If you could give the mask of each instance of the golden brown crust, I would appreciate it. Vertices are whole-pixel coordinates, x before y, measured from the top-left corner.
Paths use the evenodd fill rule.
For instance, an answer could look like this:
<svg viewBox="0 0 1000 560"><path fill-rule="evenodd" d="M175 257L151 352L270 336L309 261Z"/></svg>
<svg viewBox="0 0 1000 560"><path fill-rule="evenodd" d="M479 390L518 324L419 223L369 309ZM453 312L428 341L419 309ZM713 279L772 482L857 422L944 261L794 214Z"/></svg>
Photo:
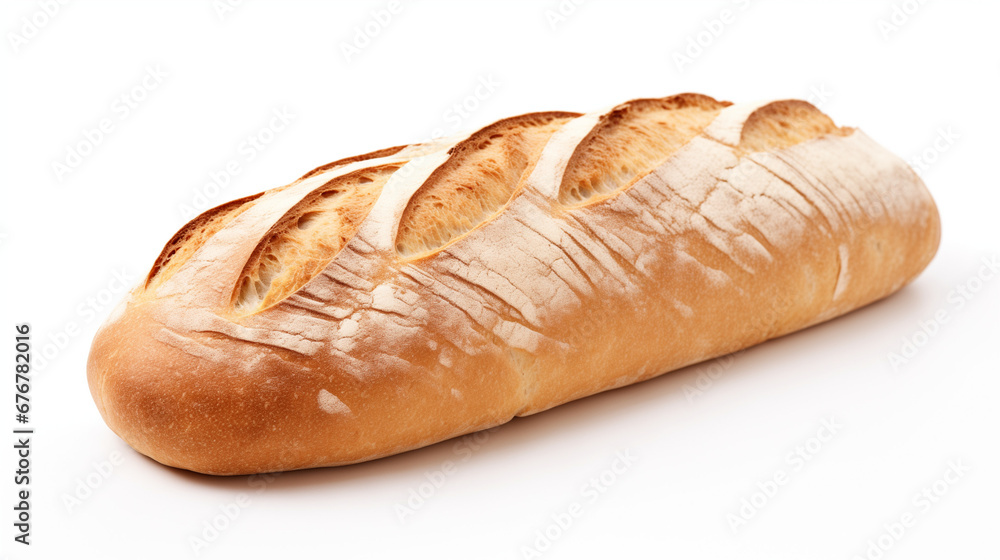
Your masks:
<svg viewBox="0 0 1000 560"><path fill-rule="evenodd" d="M564 124L580 114L561 112L548 112L523 115L502 120L476 132L450 149L448 161L436 169L410 198L399 221L396 243L397 250L403 257L436 250L494 215L510 198L543 149L549 137Z"/></svg>
<svg viewBox="0 0 1000 560"><path fill-rule="evenodd" d="M742 155L755 152L774 151L786 148L810 139L827 134L846 136L853 131L849 128L840 128L835 125L832 119L807 102L799 100L783 100L767 104L753 112L747 119L742 129L738 153Z"/></svg>
<svg viewBox="0 0 1000 560"><path fill-rule="evenodd" d="M686 93L659 99L637 99L619 105L601 117L599 122L575 148L560 185L559 200L565 205L584 203L616 190L643 176L682 147L708 125L729 102L720 102L710 97L698 94Z"/></svg>
<svg viewBox="0 0 1000 560"><path fill-rule="evenodd" d="M315 175L329 171L349 164L363 161L391 156L398 153L408 147L408 145L401 145L388 148L377 150L363 154L340 159L335 161L318 167L312 170L301 177L299 181L306 179Z"/></svg>
<svg viewBox="0 0 1000 560"><path fill-rule="evenodd" d="M380 457L495 425L581 397L642 380L824 321L885 297L913 279L933 257L941 235L937 209L922 182L906 164L854 129L840 128L810 104L796 100L734 105L692 93L658 100L635 100L604 112L509 119L470 136L382 151L329 164L289 185L212 210L179 231L149 276L111 316L95 337L88 364L90 391L109 426L138 451L168 465L214 474L240 474L344 464ZM241 299L239 285L268 267L266 253L282 264L256 299ZM442 210L414 216L423 201Z"/></svg>
<svg viewBox="0 0 1000 560"><path fill-rule="evenodd" d="M260 241L246 264L233 296L237 311L252 313L269 306L295 291L322 270L348 242L369 212L386 181L401 166L397 164L366 168L335 177L307 195L274 224Z"/></svg>
<svg viewBox="0 0 1000 560"><path fill-rule="evenodd" d="M167 243L156 260L145 280L145 289L153 288L167 279L209 238L249 207L252 202L264 193L259 193L222 204L206 211L197 216L179 230Z"/></svg>

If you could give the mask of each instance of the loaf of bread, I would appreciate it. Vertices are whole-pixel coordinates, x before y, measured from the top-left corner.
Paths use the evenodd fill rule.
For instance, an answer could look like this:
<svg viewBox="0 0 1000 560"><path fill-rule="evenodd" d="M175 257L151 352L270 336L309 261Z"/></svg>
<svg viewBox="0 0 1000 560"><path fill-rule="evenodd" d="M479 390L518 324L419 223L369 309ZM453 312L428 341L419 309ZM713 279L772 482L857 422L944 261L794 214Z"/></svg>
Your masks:
<svg viewBox="0 0 1000 560"><path fill-rule="evenodd" d="M467 135L382 150L325 164L288 185L217 206L188 223L167 243L151 270L96 334L88 363L89 386L98 409L111 429L138 451L164 464L210 474L244 474L349 464L394 454L493 426L579 398L640 381L825 321L885 297L911 281L932 259L941 237L937 209L925 186L911 168L856 129L839 127L811 104L795 100L735 105L695 93L638 100L593 113L543 112L507 118Z"/></svg>

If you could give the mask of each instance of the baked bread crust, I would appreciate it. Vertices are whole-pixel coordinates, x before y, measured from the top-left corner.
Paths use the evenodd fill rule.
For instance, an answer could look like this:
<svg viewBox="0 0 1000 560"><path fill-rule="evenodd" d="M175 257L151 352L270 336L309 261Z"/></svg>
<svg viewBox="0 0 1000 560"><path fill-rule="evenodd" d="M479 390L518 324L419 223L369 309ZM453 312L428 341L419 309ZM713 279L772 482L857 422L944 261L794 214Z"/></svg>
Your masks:
<svg viewBox="0 0 1000 560"><path fill-rule="evenodd" d="M91 393L107 424L136 450L164 464L210 474L243 474L348 464L386 456L493 426L588 395L640 381L825 321L885 297L909 282L933 259L941 236L937 208L915 171L858 130L838 128L810 104L794 100L734 105L691 93L656 100L638 100L590 114L540 113L507 119L469 135L379 151L322 166L293 183L211 209L184 228L169 242L144 283L134 289L96 334L87 367Z"/></svg>

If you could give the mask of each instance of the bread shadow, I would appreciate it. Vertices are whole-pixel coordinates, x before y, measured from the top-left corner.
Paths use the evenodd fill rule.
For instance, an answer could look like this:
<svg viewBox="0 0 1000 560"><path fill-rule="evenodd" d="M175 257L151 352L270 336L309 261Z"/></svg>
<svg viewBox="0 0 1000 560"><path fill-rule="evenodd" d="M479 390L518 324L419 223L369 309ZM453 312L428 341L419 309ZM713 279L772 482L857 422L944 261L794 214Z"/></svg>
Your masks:
<svg viewBox="0 0 1000 560"><path fill-rule="evenodd" d="M446 461L456 462L456 446L461 438L477 438L484 443L474 451L473 461L501 460L523 452L525 447L550 449L558 453L559 443L573 433L585 433L600 427L601 423L626 411L642 411L648 407L658 407L682 394L686 387L694 386L705 362L673 371L643 382L607 391L568 403L534 415L516 418L490 431L462 436L403 453L358 464L334 467L323 467L267 474L231 476L206 475L171 467L165 467L170 474L188 484L246 492L295 493L344 485L352 486L388 479L407 481L398 493L405 496L411 486L424 482L426 473L440 469ZM814 352L819 345L841 345L846 348L864 334L865 329L874 324L881 330L896 317L928 301L927 288L908 286L892 296L860 308L840 317L745 349L728 369L726 376L764 374L768 370L759 363L782 359L790 354ZM663 431L691 429L690 423L682 421L659 426ZM788 389L782 385L773 387L778 392Z"/></svg>

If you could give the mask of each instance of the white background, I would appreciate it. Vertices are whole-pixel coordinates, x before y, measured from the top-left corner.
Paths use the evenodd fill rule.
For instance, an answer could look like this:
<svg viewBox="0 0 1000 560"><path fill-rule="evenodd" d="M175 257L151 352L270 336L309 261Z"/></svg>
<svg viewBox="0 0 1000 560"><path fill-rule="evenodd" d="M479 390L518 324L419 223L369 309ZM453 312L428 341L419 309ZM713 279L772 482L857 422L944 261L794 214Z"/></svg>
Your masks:
<svg viewBox="0 0 1000 560"><path fill-rule="evenodd" d="M30 548L13 542L14 458L9 442L1 464L2 553L10 558L183 558L195 556L192 537L206 539L200 557L385 558L393 557L524 558L526 547L542 546L546 558L634 557L775 559L876 557L870 544L909 511L916 521L894 537L882 536L883 558L982 558L998 556L999 389L1000 275L978 280L984 261L1000 254L1000 190L996 174L1000 57L997 3L888 1L614 2L405 2L384 26L373 23L388 2L246 2L221 16L215 2L73 2L46 18L43 3L21 0L0 6L2 104L0 231L3 355L12 362L14 323L31 322L36 350L53 356L33 382L32 527ZM535 110L589 111L636 97L661 96L693 90L731 101L794 97L812 100L840 124L857 126L903 158L924 157L922 173L940 208L944 233L938 256L918 279L895 296L832 322L720 359L520 420L473 440L450 441L373 463L284 474L274 479L213 478L164 467L132 451L103 424L86 388L85 361L96 327L124 291L115 273L138 280L162 246L185 221L184 206L215 204L289 182L315 166L346 156L484 125L498 118ZM113 127L81 161L62 174L53 168L105 118ZM788 481L733 530L741 508L780 469ZM589 483L626 451L636 459L595 498ZM217 536L205 527L243 493L249 501ZM936 485L945 495L932 503L915 497L949 472L949 463L965 465L961 476ZM241 166L221 194L204 188L234 158ZM12 378L4 378L2 426L14 428ZM263 134L275 109L295 115L281 131ZM258 133L272 141L250 159L241 144ZM427 497L401 522L397 507L421 490ZM575 502L583 511L563 531L551 526ZM903 365L890 362L907 340L921 345ZM827 442L810 441L830 417L840 426ZM449 461L457 465L437 488L424 484ZM139 90L149 68L166 74ZM121 94L143 98L125 112ZM809 461L788 457L812 444ZM357 35L365 26L378 32L368 40ZM471 108L463 117L451 107L464 103ZM554 541L538 540L547 527Z"/></svg>

